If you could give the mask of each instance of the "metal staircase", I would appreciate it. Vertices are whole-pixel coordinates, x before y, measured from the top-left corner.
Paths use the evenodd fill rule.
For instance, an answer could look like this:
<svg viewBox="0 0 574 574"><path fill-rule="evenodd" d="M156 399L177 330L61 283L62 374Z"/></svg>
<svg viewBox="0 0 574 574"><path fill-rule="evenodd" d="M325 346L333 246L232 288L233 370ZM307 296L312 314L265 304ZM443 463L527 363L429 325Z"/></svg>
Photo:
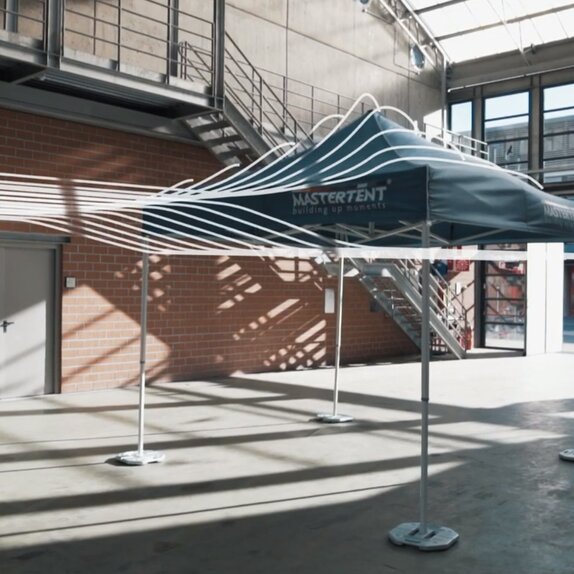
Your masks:
<svg viewBox="0 0 574 574"><path fill-rule="evenodd" d="M217 109L208 110L184 119L185 123L198 139L204 143L224 165L248 163L261 156L276 146L288 142L299 142L302 147L312 144L305 131L276 92L265 80L259 71L250 63L245 55L230 36L226 33L225 50L224 89L225 97ZM200 80L210 86L212 79L211 52L182 41L179 45L180 75L185 80Z"/></svg>
<svg viewBox="0 0 574 574"><path fill-rule="evenodd" d="M418 348L421 344L421 326L422 300L420 278L420 262L413 260L399 260L380 263L369 263L358 260L349 260L358 280L371 295L378 305L396 322ZM456 293L444 278L431 274L431 298L430 321L433 334L432 341L433 352L448 351L460 359L465 358L468 329L467 311L464 306L460 295ZM336 265L331 263L325 265L329 273L336 274Z"/></svg>
<svg viewBox="0 0 574 574"><path fill-rule="evenodd" d="M311 146L313 142L278 93L268 83L227 33L225 39L224 82L224 101L213 100L213 108L185 118L186 126L226 165L250 163L276 146L288 142L299 142L301 147ZM358 279L375 300L420 349L421 342L421 317L422 299L419 279L421 263L410 260L372 264L352 259L351 264L358 275ZM450 350L457 358L464 358L468 324L462 300L441 277L431 276L431 327L434 333L433 350ZM182 41L178 46L180 76L186 80L200 81L210 86L214 77L211 52ZM328 271L337 272L329 269L332 264L324 264ZM284 88L282 92L284 99L287 93ZM269 155L269 161L277 156Z"/></svg>

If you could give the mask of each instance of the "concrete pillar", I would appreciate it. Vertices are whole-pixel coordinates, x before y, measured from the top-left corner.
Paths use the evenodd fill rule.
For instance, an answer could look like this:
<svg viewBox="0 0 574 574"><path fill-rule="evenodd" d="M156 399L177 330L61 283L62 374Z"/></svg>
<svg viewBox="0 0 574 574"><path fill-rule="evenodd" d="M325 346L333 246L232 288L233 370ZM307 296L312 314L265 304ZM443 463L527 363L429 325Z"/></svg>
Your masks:
<svg viewBox="0 0 574 574"><path fill-rule="evenodd" d="M563 244L545 244L541 243L528 245L527 272L527 283L526 340L526 355L560 352L562 348L563 312L563 276L564 272L563 253Z"/></svg>

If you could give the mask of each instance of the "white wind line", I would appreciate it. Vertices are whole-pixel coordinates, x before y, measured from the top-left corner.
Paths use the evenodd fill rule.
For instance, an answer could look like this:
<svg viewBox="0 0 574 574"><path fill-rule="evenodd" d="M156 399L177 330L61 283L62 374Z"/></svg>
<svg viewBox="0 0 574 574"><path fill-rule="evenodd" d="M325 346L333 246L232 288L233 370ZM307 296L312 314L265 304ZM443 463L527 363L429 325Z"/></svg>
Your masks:
<svg viewBox="0 0 574 574"><path fill-rule="evenodd" d="M358 128L353 131L353 135L360 128L375 111L382 108L387 108L398 112L406 117L416 129L416 125L409 116L397 108L389 106L380 106L375 98L370 94L362 94L354 103L348 111L342 116L339 114L334 114L321 119L314 127L308 137L309 137L324 123L329 120L339 117L339 121L323 139L315 145L313 149L317 149L326 143L339 129L350 116L363 99L370 99L373 103L376 109L370 111L363 120ZM300 146L306 140L302 140L295 145L295 147L288 151L282 156L254 174L243 179L240 183L244 183L250 180L254 175L259 175L274 166L275 163L282 160ZM229 189L229 186L224 186L225 182L229 180L234 180L234 175L220 183L219 188ZM294 161L278 172L279 173L293 165L299 162L303 158L299 158ZM205 182L200 182L199 185Z"/></svg>
<svg viewBox="0 0 574 574"><path fill-rule="evenodd" d="M425 161L430 163L437 162L468 166L468 163L450 159L424 156L414 156L406 158L397 158L380 163L371 168L348 177L340 177L350 170L336 173L311 183L304 179L300 179L287 185L283 184L279 187L260 188L256 187L240 191L240 190L225 193L216 191L202 193L192 198L186 198L185 201L193 204L211 198L254 196L293 191L305 189L311 186L323 184L327 182L331 185L345 183L354 179L367 176L389 165L407 162L418 162ZM138 199L133 202L117 202L106 205L100 204L91 206L89 211L98 211L103 208L109 209L124 209L138 205L142 207L155 205L158 198L157 195ZM471 164L478 168L496 171L503 171L515 176L515 172L508 172L493 164L479 162ZM162 201L173 204L176 200L173 196L163 197ZM282 183L285 178L275 183ZM178 203L183 198L177 197ZM372 155L375 156L385 150ZM442 148L438 148L444 151L449 151ZM32 210L31 213L39 213Z"/></svg>

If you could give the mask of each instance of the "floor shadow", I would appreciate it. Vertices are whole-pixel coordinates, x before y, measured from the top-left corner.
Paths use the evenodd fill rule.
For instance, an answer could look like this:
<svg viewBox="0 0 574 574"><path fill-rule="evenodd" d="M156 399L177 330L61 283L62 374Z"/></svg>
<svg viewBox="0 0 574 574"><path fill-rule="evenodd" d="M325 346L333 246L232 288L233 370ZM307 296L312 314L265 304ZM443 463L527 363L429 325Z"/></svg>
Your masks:
<svg viewBox="0 0 574 574"><path fill-rule="evenodd" d="M452 456L453 467L431 477L429 517L459 531L460 543L448 552L431 555L390 545L386 533L400 522L416 520L418 484L372 484L370 488L359 489L345 488L344 479L339 490L327 489L319 495L274 498L251 504L222 505L187 511L185 497L178 512L167 513L160 503L170 490L127 488L116 494L118 503L136 502L156 492L159 505L154 515L126 516L110 513L110 521L92 524L87 513L84 527L74 527L74 536L61 541L66 526L46 523L44 543L0 551L4 574L51 572L115 573L226 574L230 572L290 574L380 573L469 574L566 574L574 560L574 547L571 543L571 488L574 468L557 462L554 440L539 440L520 445L499 445ZM190 485L185 494L192 498L212 488L212 484ZM257 487L250 480L267 481L266 477L253 477L226 488ZM523 462L536 452L539 464L525 470ZM114 503L110 498L93 501L99 505ZM353 469L348 468L339 476L350 477ZM335 469L322 469L329 474Z"/></svg>

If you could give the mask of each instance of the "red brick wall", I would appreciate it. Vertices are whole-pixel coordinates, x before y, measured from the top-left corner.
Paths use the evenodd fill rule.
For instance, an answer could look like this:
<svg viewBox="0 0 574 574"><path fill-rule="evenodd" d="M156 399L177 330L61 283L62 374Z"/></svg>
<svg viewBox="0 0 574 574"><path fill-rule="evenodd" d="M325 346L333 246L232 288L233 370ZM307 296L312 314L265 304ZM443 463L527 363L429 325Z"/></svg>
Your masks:
<svg viewBox="0 0 574 574"><path fill-rule="evenodd" d="M196 377L225 375L235 371L251 372L316 366L333 362L335 315L324 315L324 288L337 285L308 261L279 260L271 263L249 258L152 257L150 267L149 318L148 340L150 375L154 380L182 380ZM140 259L137 254L74 237L70 244L63 245L62 276L76 276L78 288L62 293L62 391L87 390L125 385L138 381ZM24 113L0 110L0 171L60 177L118 181L149 185L169 185L186 178L202 179L220 167L210 154L200 147L129 134ZM366 361L415 352L413 345L384 313L370 313L370 297L353 279L346 281L342 362Z"/></svg>

